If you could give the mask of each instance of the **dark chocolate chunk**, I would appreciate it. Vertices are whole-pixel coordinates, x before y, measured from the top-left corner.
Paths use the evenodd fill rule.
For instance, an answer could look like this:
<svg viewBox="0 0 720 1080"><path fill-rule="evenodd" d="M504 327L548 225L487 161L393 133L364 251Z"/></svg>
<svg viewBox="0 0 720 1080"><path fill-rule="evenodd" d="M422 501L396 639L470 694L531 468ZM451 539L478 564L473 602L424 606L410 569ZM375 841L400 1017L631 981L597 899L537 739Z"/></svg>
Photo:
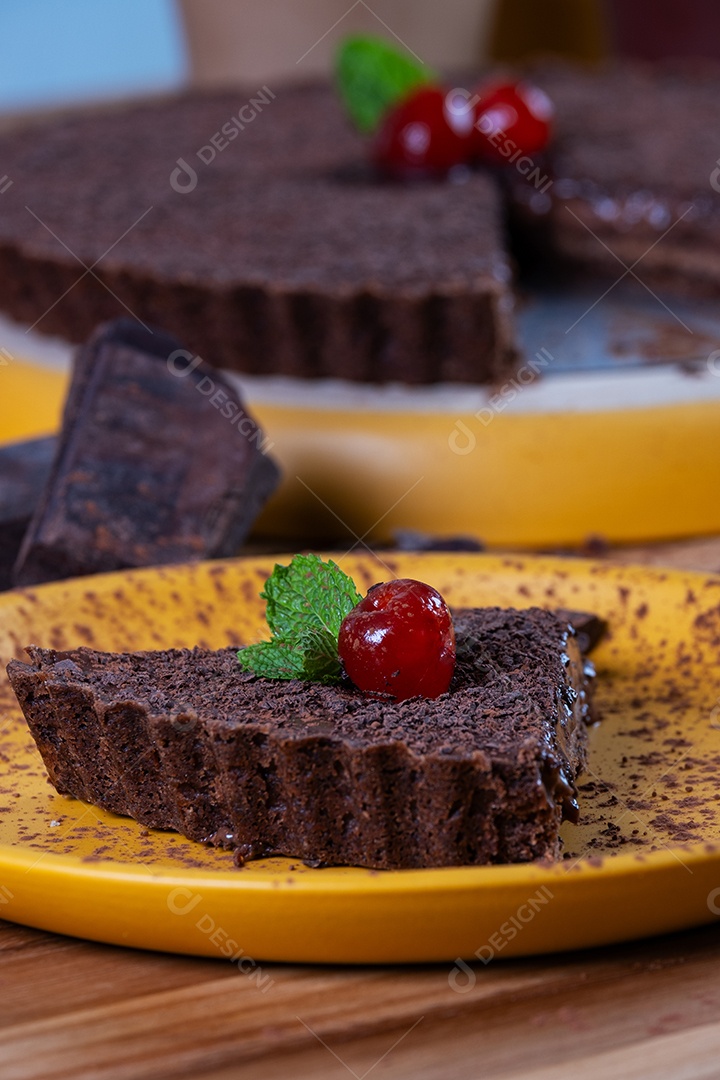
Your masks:
<svg viewBox="0 0 720 1080"><path fill-rule="evenodd" d="M556 609L557 615L571 624L576 634L578 645L582 653L586 654L593 650L604 636L608 628L607 622L599 616L592 613L575 611L567 609Z"/></svg>
<svg viewBox="0 0 720 1080"><path fill-rule="evenodd" d="M395 548L400 551L439 552L479 552L484 550L484 545L481 541L474 537L462 535L456 536L442 536L429 534L413 530L396 530L394 536Z"/></svg>
<svg viewBox="0 0 720 1080"><path fill-rule="evenodd" d="M55 451L55 439L45 438L0 447L0 591L11 587L11 573L24 537L49 475Z"/></svg>
<svg viewBox="0 0 720 1080"><path fill-rule="evenodd" d="M454 612L459 658L450 692L435 700L413 699L395 704L373 699L349 687L263 679L240 670L234 648L212 652L200 649L114 655L82 648L67 653L29 647L30 664L12 661L7 671L56 789L155 827L176 829L191 838L235 849L244 860L274 851L314 864L357 864L378 869L511 862L558 856L560 820L576 815L575 782L585 763L588 683L578 645L565 622L548 611L488 609Z"/></svg>
<svg viewBox="0 0 720 1080"><path fill-rule="evenodd" d="M77 575L235 554L263 505L277 484L279 473L274 461L263 451L267 440L227 379L160 331L148 330L126 319L101 327L78 354L66 405L63 426L51 474L24 540L13 574L16 585L27 585Z"/></svg>

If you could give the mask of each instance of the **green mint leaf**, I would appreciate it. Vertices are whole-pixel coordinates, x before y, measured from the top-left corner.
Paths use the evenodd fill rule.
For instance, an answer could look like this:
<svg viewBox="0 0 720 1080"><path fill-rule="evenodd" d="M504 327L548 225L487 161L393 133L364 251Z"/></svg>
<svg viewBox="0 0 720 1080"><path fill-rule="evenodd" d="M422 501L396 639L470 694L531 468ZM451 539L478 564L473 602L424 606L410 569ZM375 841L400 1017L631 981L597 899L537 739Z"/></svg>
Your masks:
<svg viewBox="0 0 720 1080"><path fill-rule="evenodd" d="M293 640L276 639L248 646L238 652L238 659L243 669L264 677L283 680L296 679L332 684L339 681L342 673L337 651L337 640L323 632L305 634Z"/></svg>
<svg viewBox="0 0 720 1080"><path fill-rule="evenodd" d="M285 643L275 640L250 645L240 650L237 655L241 667L245 670L261 676L273 679L303 679L304 663L302 651L293 643Z"/></svg>
<svg viewBox="0 0 720 1080"><path fill-rule="evenodd" d="M438 81L435 73L406 54L399 51L382 38L359 35L349 37L341 45L336 56L336 73L340 95L351 118L361 132L371 133L377 129L385 113L397 102L408 95L416 87Z"/></svg>
<svg viewBox="0 0 720 1080"><path fill-rule="evenodd" d="M338 654L338 635L330 633L324 629L317 631L306 631L298 641L298 647L303 651L305 673L304 677L308 680L329 683L339 682L342 674L342 670Z"/></svg>
<svg viewBox="0 0 720 1080"><path fill-rule="evenodd" d="M294 556L289 566L276 565L260 595L267 601L266 615L272 640L248 646L238 652L238 660L243 669L265 677L277 679L299 679L329 684L339 681L342 671L338 655L338 635L343 618L361 599L353 581L332 561L325 562L315 555Z"/></svg>
<svg viewBox="0 0 720 1080"><path fill-rule="evenodd" d="M267 601L266 617L273 636L288 640L315 631L325 631L337 641L340 626L345 616L361 599L354 582L333 561L324 562L316 555L296 555L288 566L276 565L260 595Z"/></svg>

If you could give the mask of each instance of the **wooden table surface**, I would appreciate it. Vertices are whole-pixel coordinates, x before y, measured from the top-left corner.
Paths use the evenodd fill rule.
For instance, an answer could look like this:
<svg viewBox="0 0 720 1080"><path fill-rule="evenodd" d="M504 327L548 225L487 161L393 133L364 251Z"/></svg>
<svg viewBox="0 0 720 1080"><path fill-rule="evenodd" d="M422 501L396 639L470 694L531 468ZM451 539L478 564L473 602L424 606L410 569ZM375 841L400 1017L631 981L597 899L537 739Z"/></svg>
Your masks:
<svg viewBox="0 0 720 1080"><path fill-rule="evenodd" d="M341 1080L345 1076L424 1080L516 1080L616 1080L720 1078L720 925L616 947L558 956L475 965L473 987L461 995L449 985L450 965L364 969L262 965L273 979L262 988L227 962L139 952L94 944L0 923L0 1080L137 1080L182 1077L210 1080L250 1077L254 1080ZM719 539L623 551L615 559L720 571Z"/></svg>

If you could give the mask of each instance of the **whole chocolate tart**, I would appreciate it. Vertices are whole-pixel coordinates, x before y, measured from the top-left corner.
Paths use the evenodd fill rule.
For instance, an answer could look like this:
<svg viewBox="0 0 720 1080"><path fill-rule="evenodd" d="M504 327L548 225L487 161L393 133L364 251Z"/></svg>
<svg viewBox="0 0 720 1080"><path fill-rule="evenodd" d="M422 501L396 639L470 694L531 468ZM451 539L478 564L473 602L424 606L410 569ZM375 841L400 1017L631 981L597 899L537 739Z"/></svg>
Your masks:
<svg viewBox="0 0 720 1080"><path fill-rule="evenodd" d="M82 648L68 653L29 647L30 663L10 662L8 675L56 789L157 828L178 830L190 838L236 850L238 861L277 852L316 864L346 864L385 869L515 862L558 857L562 817L576 818L575 780L586 762L589 673L569 624L554 613L534 608L522 611L491 608L455 611L458 662L450 691L437 699L387 703L346 687L264 679L241 671L235 650L175 650L115 655Z"/></svg>
<svg viewBox="0 0 720 1080"><path fill-rule="evenodd" d="M161 325L219 367L247 372L412 383L440 381L488 382L507 376L517 361L512 328L511 262L504 248L502 199L491 176L462 172L457 183L383 183L367 168L368 142L352 129L330 85L296 85L253 92L194 93L168 100L50 122L0 137L0 158L13 186L4 194L0 222L0 305L17 319L74 341L83 341L97 323L128 312L147 323Z"/></svg>
<svg viewBox="0 0 720 1080"><path fill-rule="evenodd" d="M641 279L684 292L717 295L720 291L720 169L716 134L720 117L720 72L621 64L598 71L545 66L531 75L556 106L555 136L548 153L535 163L544 177L540 186L511 163L503 172L457 170L447 182L383 183L369 170L367 140L353 131L331 85L312 84L182 95L171 99L52 120L0 136L0 159L12 184L3 195L0 223L0 305L17 319L77 342L85 339L97 323L129 311L144 322L163 326L221 367L252 373L403 383L497 382L513 373L518 357L513 328L512 262L503 225L509 212L515 249L544 279L556 260L582 272L618 275L636 262Z"/></svg>

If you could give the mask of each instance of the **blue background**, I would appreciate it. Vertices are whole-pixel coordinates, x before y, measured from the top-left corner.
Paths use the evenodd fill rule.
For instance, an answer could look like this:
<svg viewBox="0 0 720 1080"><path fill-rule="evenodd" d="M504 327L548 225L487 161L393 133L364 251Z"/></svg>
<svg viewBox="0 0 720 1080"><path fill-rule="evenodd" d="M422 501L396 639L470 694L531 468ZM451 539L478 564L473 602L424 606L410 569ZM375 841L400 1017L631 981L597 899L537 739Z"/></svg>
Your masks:
<svg viewBox="0 0 720 1080"><path fill-rule="evenodd" d="M0 40L2 44L0 67L0 111L125 95L177 86L187 77L187 61L181 22L172 0L0 0Z"/></svg>

